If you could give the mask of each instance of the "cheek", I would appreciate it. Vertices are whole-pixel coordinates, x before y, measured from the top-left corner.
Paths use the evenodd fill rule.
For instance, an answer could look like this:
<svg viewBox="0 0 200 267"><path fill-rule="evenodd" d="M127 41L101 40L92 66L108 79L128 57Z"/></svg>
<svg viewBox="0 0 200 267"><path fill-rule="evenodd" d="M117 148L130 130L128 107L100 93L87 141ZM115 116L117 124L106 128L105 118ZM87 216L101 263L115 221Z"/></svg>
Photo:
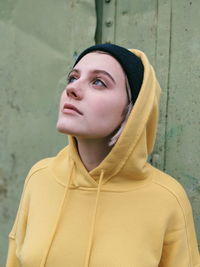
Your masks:
<svg viewBox="0 0 200 267"><path fill-rule="evenodd" d="M126 101L122 99L121 100L117 99L118 100L112 99L112 101L105 99L105 101L100 101L98 100L92 103L92 107L91 105L90 108L92 116L90 116L89 122L90 132L93 134L97 134L100 136L107 136L109 135L120 125L124 118L124 110L126 105Z"/></svg>
<svg viewBox="0 0 200 267"><path fill-rule="evenodd" d="M65 94L66 94L65 90L64 90L61 95L59 105L59 110L60 110L64 103Z"/></svg>
<svg viewBox="0 0 200 267"><path fill-rule="evenodd" d="M60 104L63 103L64 99L64 98L66 95L66 91L64 90L61 95L60 98Z"/></svg>
<svg viewBox="0 0 200 267"><path fill-rule="evenodd" d="M127 100L125 97L121 97L116 99L115 98L111 98L108 102L108 98L107 98L103 100L97 100L92 103L92 107L91 107L94 112L93 115L96 116L106 119L110 119L113 118L117 119L121 119L123 118L124 110L126 106Z"/></svg>

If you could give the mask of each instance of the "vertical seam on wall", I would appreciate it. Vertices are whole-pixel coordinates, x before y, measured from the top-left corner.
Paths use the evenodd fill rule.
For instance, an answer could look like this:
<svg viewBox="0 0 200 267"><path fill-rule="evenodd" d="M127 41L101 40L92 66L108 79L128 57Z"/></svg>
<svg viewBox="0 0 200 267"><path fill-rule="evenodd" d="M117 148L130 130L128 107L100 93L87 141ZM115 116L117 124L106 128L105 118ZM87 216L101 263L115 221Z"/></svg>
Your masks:
<svg viewBox="0 0 200 267"><path fill-rule="evenodd" d="M167 88L167 93L166 108L165 117L166 115L165 126L165 132L164 153L164 159L163 170L166 171L167 149L167 136L168 120L168 116L169 100L170 82L171 64L171 53L172 35L172 0L170 2L170 27L169 44L169 50L168 67L168 71Z"/></svg>
<svg viewBox="0 0 200 267"><path fill-rule="evenodd" d="M97 38L98 24L98 11L97 4L97 0L94 1L95 6L96 20L96 26L94 39L96 45L97 42Z"/></svg>
<svg viewBox="0 0 200 267"><path fill-rule="evenodd" d="M102 43L102 36L103 20L103 2L101 1L95 0L95 4L96 16L96 26L95 37L95 41L96 45L98 43Z"/></svg>
<svg viewBox="0 0 200 267"><path fill-rule="evenodd" d="M115 0L115 14L113 23L114 31L114 44L116 41L116 32L117 24L116 26L117 18L117 0Z"/></svg>
<svg viewBox="0 0 200 267"><path fill-rule="evenodd" d="M157 45L158 41L158 1L160 0L157 0L156 3L156 33L155 40L156 38L155 47L155 68L157 71L157 49L158 43Z"/></svg>

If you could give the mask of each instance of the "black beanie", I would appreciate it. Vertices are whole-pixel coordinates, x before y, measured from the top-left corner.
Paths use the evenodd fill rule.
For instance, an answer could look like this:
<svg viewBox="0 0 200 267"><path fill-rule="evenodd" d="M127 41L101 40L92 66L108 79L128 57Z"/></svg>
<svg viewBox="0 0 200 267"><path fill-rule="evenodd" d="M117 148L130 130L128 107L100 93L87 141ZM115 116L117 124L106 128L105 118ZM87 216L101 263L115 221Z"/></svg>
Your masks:
<svg viewBox="0 0 200 267"><path fill-rule="evenodd" d="M132 102L134 104L136 100L140 90L143 81L144 67L142 63L141 59L127 49L123 47L113 44L107 43L105 44L98 44L90 47L84 50L78 57L75 62L74 66L79 62L82 57L89 53L97 50L106 52L113 56L120 64L122 67L128 79L129 85L130 85Z"/></svg>

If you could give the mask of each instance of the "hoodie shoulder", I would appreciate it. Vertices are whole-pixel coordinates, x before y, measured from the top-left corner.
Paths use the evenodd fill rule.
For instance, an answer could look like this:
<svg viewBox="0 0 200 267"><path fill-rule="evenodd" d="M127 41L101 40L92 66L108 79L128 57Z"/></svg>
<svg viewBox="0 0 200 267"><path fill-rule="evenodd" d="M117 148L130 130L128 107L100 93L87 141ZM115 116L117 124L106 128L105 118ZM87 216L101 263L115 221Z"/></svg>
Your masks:
<svg viewBox="0 0 200 267"><path fill-rule="evenodd" d="M189 200L185 190L181 184L175 179L169 175L155 168L154 167L155 172L153 180L154 185L158 187L161 194L167 196L167 202L165 213L167 210L170 215L168 219L168 225L165 236L164 242L163 255L161 261L161 266L165 266L166 260L171 261L179 263L182 259L186 264L186 259L190 266L199 266L199 255L195 229L192 211L192 207Z"/></svg>
<svg viewBox="0 0 200 267"><path fill-rule="evenodd" d="M183 186L173 177L155 168L154 167L155 174L153 179L153 183L159 187L161 191L165 192L177 201L179 205L182 210L191 210L191 205L188 198L187 194Z"/></svg>
<svg viewBox="0 0 200 267"><path fill-rule="evenodd" d="M33 180L41 181L41 177L43 181L44 180L49 180L49 178L53 176L54 178L54 168L60 165L61 164L63 159L66 161L67 160L68 150L68 148L66 147L60 151L59 152L56 156L45 158L41 160L40 160L33 165L28 173L28 174L25 180L25 186L30 182L28 181L35 179ZM65 163L66 166L66 162L63 163Z"/></svg>
<svg viewBox="0 0 200 267"><path fill-rule="evenodd" d="M48 157L50 158L45 158L41 160L40 160L33 165L30 170L27 176L26 180L27 180L35 173L43 169L48 167L50 163L55 157Z"/></svg>

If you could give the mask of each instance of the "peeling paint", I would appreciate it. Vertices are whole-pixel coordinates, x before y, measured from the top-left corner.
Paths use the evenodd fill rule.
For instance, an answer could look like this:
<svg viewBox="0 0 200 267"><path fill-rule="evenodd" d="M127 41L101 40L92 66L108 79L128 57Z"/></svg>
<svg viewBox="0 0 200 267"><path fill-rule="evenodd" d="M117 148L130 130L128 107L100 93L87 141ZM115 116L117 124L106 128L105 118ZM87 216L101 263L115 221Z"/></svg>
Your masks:
<svg viewBox="0 0 200 267"><path fill-rule="evenodd" d="M16 91L12 89L7 89L9 90L6 90L7 99L7 103L10 108L18 112L20 112L21 111L20 106L16 103L15 102L17 97L17 93Z"/></svg>
<svg viewBox="0 0 200 267"><path fill-rule="evenodd" d="M7 187L7 179L6 181L4 173L2 169L0 169L0 199L3 199L7 197L8 190Z"/></svg>
<svg viewBox="0 0 200 267"><path fill-rule="evenodd" d="M183 130L183 126L182 125L178 125L178 126L171 128L168 132L167 130L166 137L167 138L173 138L181 135L181 133Z"/></svg>
<svg viewBox="0 0 200 267"><path fill-rule="evenodd" d="M10 172L12 176L14 172L15 174L16 164L16 157L14 153L11 153L10 158L11 156L11 165L10 163L11 168L11 172Z"/></svg>
<svg viewBox="0 0 200 267"><path fill-rule="evenodd" d="M200 192L200 178L197 178L189 174L183 174L182 177L182 179L185 183L186 187L190 190L192 190Z"/></svg>

